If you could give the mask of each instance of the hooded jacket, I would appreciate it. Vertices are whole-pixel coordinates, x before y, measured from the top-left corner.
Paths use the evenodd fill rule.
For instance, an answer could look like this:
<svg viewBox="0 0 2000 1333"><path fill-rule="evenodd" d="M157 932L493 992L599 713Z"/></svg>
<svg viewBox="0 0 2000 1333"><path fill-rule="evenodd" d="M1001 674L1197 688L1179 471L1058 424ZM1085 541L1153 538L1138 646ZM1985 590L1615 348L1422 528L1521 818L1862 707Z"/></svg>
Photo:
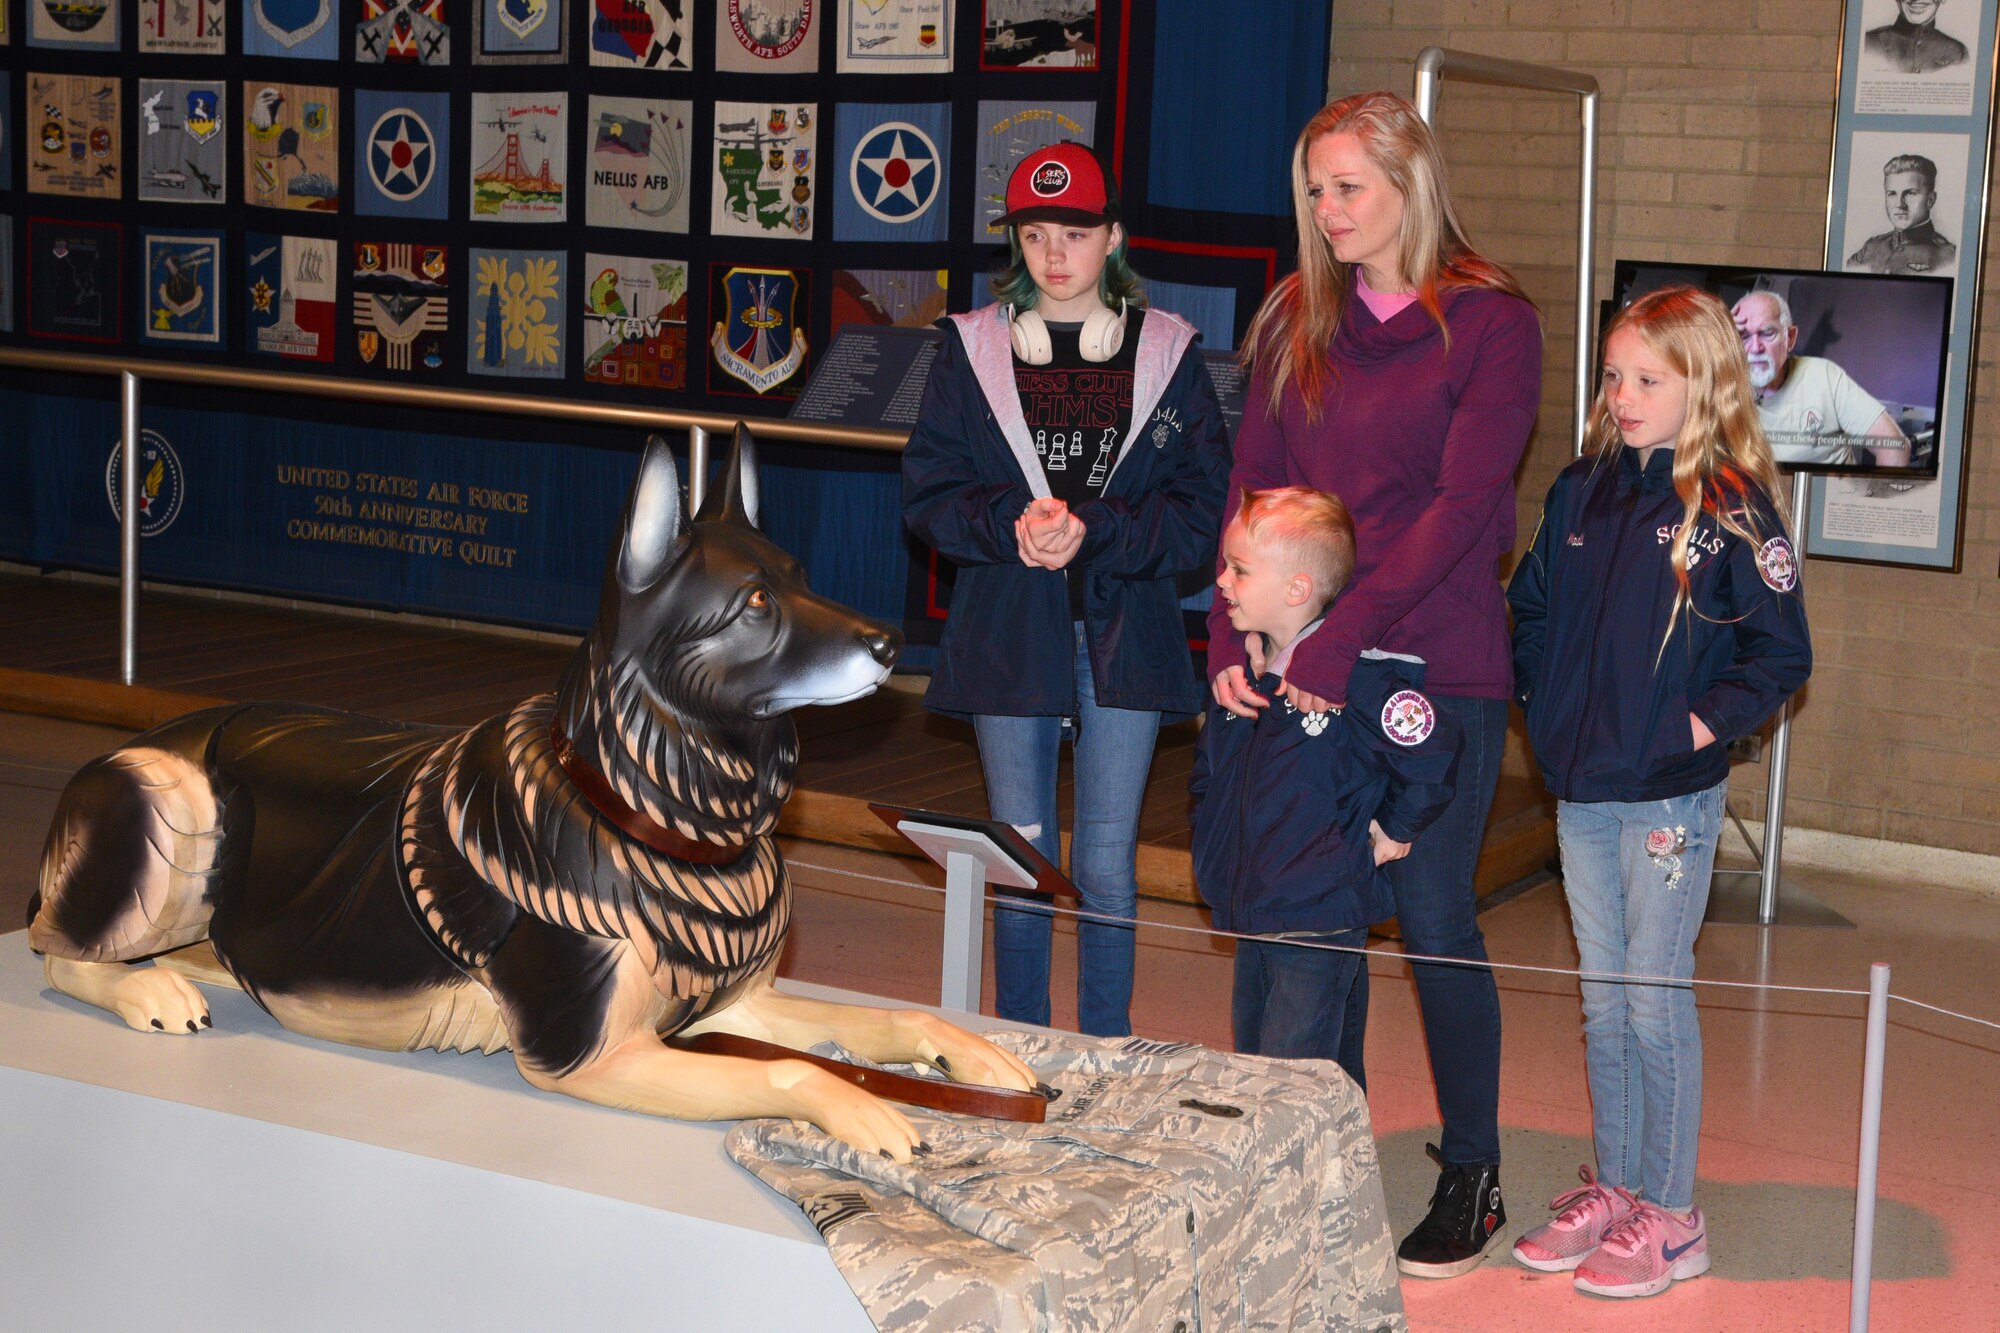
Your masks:
<svg viewBox="0 0 2000 1333"><path fill-rule="evenodd" d="M1198 889L1213 911L1216 928L1251 934L1333 931L1368 926L1395 914L1394 896L1374 860L1368 829L1373 818L1394 841L1410 842L1451 802L1461 738L1457 724L1420 693L1424 663L1371 651L1359 659L1350 678L1348 705L1338 713L1301 713L1282 697L1278 675L1268 672L1257 681L1258 692L1271 701L1253 721L1211 705L1189 783L1194 810L1193 858Z"/></svg>
<svg viewBox="0 0 2000 1333"><path fill-rule="evenodd" d="M1062 572L1024 565L1017 552L1013 523L1033 499L1049 496L1046 476L1020 404L1006 315L996 306L952 317L927 383L921 418L903 454L904 518L912 533L961 567L926 703L944 713L1072 716L1077 708L1067 584ZM1212 569L1230 457L1225 422L1191 325L1167 312L1149 309L1139 327L1130 433L1122 443L1101 497L1073 509L1086 531L1072 565L1085 570L1085 617L1098 705L1182 715L1199 711L1206 693L1190 658L1176 590L1176 575Z"/></svg>
<svg viewBox="0 0 2000 1333"><path fill-rule="evenodd" d="M1513 648L1517 698L1527 714L1529 740L1548 787L1560 799L1579 802L1658 800L1701 791L1727 778L1727 743L1757 728L1810 675L1812 655L1796 555L1768 495L1751 483L1741 524L1762 535L1754 543L1728 530L1706 509L1697 519L1688 572L1691 605L1674 614L1678 589L1669 558L1684 508L1672 485L1673 452L1662 447L1642 469L1637 450L1622 446L1614 459L1581 458L1564 469L1549 491L1539 529L1507 590L1515 621ZM1717 740L1696 751L1689 713L1700 718Z"/></svg>

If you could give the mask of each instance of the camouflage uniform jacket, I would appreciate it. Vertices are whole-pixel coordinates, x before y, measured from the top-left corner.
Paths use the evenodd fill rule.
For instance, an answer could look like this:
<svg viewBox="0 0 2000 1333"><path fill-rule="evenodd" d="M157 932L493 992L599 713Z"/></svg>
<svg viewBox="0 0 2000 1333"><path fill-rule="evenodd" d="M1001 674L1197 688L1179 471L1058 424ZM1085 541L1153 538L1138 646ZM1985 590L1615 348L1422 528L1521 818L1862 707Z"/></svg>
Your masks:
<svg viewBox="0 0 2000 1333"><path fill-rule="evenodd" d="M1041 1126L907 1109L931 1151L907 1166L855 1150L812 1127L781 1120L746 1121L730 1131L726 1146L739 1163L800 1205L826 1238L831 1256L879 1328L897 1333L1008 1333L1036 1331L1407 1330L1366 1100L1329 1062L1261 1059L1136 1038L1103 1041L1060 1034L990 1033L1062 1092Z"/></svg>
<svg viewBox="0 0 2000 1333"><path fill-rule="evenodd" d="M1892 231L1871 237L1846 261L1849 268L1864 267L1871 272L1901 274L1950 273L1956 259L1956 245L1939 234L1933 224L1927 221L1900 231Z"/></svg>

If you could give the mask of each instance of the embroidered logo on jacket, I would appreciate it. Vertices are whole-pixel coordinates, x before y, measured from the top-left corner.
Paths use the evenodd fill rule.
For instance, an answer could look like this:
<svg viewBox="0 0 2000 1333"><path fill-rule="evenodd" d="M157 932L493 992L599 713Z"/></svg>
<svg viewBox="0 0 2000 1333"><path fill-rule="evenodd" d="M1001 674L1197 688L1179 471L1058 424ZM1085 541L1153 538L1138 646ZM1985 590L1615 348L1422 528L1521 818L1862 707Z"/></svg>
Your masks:
<svg viewBox="0 0 2000 1333"><path fill-rule="evenodd" d="M1760 574L1767 586L1780 593L1790 592L1797 584L1798 570L1795 554L1788 540L1780 535L1767 540L1758 551L1756 561Z"/></svg>
<svg viewBox="0 0 2000 1333"><path fill-rule="evenodd" d="M1308 736L1318 736L1324 731L1328 723L1329 714L1322 711L1305 712L1300 718L1301 726Z"/></svg>
<svg viewBox="0 0 2000 1333"><path fill-rule="evenodd" d="M1417 691L1405 689L1393 694L1385 703L1381 716L1381 727L1390 740L1405 747L1413 747L1428 739L1434 730L1436 719L1435 710L1428 699Z"/></svg>
<svg viewBox="0 0 2000 1333"><path fill-rule="evenodd" d="M1725 543L1722 535L1709 527L1703 526L1696 528L1688 544L1687 567L1691 572L1700 562L1705 555L1719 555L1724 548ZM1656 545L1666 545L1675 539L1678 529L1676 525L1660 525L1656 530Z"/></svg>

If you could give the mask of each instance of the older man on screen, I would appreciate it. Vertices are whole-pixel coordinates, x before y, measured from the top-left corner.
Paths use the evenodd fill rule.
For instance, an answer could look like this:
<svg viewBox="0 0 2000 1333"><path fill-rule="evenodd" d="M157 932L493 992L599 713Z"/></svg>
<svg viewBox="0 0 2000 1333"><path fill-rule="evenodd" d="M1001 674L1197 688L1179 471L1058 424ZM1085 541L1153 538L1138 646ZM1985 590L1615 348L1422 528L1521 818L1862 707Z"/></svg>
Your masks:
<svg viewBox="0 0 2000 1333"><path fill-rule="evenodd" d="M1755 291L1737 301L1732 312L1746 356L1762 423L1778 463L1844 465L1871 462L1876 466L1901 467L1909 465L1910 443L1878 400L1833 362L1821 357L1792 355L1799 335L1787 303L1776 292Z"/></svg>

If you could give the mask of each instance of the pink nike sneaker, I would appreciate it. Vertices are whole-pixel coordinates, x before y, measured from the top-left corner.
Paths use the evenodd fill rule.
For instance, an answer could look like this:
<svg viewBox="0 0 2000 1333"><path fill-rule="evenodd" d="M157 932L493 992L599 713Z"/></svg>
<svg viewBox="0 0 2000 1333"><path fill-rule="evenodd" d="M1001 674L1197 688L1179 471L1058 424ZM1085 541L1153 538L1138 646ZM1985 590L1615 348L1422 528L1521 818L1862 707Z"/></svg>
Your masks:
<svg viewBox="0 0 2000 1333"><path fill-rule="evenodd" d="M1575 1269L1600 1243L1605 1233L1639 1206L1639 1201L1628 1191L1599 1182L1589 1165L1578 1168L1583 1186L1556 1197L1550 1206L1557 1216L1523 1235L1513 1246L1513 1257L1523 1266L1543 1272L1567 1272Z"/></svg>
<svg viewBox="0 0 2000 1333"><path fill-rule="evenodd" d="M1600 1243L1575 1270L1573 1282L1577 1290L1609 1297L1638 1297L1656 1295L1676 1281L1699 1276L1711 1267L1705 1219L1699 1208L1692 1211L1690 1221L1684 1224L1667 1211L1642 1200L1633 1211L1611 1226Z"/></svg>

